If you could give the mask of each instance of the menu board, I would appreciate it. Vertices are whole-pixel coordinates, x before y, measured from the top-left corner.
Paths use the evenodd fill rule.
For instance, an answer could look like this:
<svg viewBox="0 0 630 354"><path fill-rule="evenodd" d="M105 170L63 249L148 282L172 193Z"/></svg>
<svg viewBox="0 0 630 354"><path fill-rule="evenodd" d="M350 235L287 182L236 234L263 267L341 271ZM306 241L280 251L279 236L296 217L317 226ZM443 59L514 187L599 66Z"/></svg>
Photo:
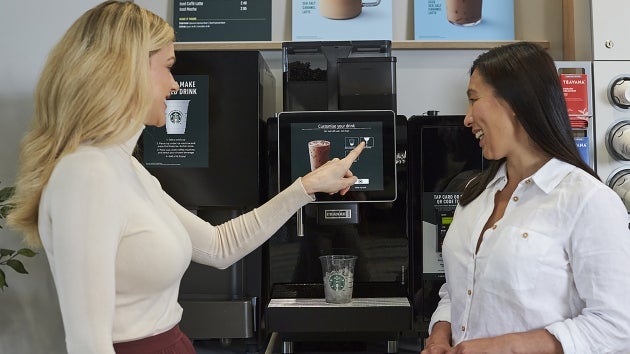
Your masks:
<svg viewBox="0 0 630 354"><path fill-rule="evenodd" d="M372 40L392 40L392 24L393 0L378 0L374 1L360 0L292 0L292 41L299 41Z"/></svg>
<svg viewBox="0 0 630 354"><path fill-rule="evenodd" d="M209 119L208 114L209 80L207 75L173 75L180 87L179 91L171 94L170 98L166 101L167 105L165 113L166 125L162 127L147 126L143 133L143 158L145 166L158 167L208 168L209 154Z"/></svg>
<svg viewBox="0 0 630 354"><path fill-rule="evenodd" d="M479 41L500 40L513 40L515 36L514 31L514 0L414 0L414 40L475 40Z"/></svg>
<svg viewBox="0 0 630 354"><path fill-rule="evenodd" d="M174 0L173 24L176 32L176 41L181 42L228 41L271 41L271 0L214 0L194 1Z"/></svg>

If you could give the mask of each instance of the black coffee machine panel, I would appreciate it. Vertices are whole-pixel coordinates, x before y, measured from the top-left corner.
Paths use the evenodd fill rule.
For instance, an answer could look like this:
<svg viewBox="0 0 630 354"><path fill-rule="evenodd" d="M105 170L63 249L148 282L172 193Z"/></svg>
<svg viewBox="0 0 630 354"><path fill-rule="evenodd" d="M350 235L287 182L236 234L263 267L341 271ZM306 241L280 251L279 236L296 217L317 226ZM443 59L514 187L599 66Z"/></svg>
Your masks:
<svg viewBox="0 0 630 354"><path fill-rule="evenodd" d="M413 295L415 314L415 327L425 335L430 317L439 302L438 290L444 282L444 267L442 259L442 243L452 219L454 211L460 196L467 182L484 168L486 164L477 141L469 129L463 125L464 116L419 115L410 117L408 121L409 199L409 229L411 237L411 275L410 289Z"/></svg>
<svg viewBox="0 0 630 354"><path fill-rule="evenodd" d="M396 111L396 58L391 56L391 41L329 41L315 42L284 42L282 55L283 65L283 93L284 111L357 110L361 109L388 110Z"/></svg>
<svg viewBox="0 0 630 354"><path fill-rule="evenodd" d="M306 132L296 133L295 130L305 129L310 133L326 134L331 146L337 144L336 148L328 146L330 157L342 157L357 144L349 140L362 138L362 134L375 140L351 169L359 178L359 182L344 196L317 195L318 200L305 206L301 222L297 216L290 219L269 242L270 284L296 283L301 284L322 282L321 266L318 257L325 254L348 253L358 256L355 282L388 282L405 293L408 264L408 239L406 229L406 162L399 157L405 155L406 141L406 117L394 115L392 111L369 111L318 111L284 112L268 121L270 176L270 191L272 195L284 188L298 177L311 171ZM331 124L330 118L345 126L356 119L355 129L350 130L334 128L327 132L312 128L313 119L320 119L327 125ZM298 224L302 222L302 233Z"/></svg>

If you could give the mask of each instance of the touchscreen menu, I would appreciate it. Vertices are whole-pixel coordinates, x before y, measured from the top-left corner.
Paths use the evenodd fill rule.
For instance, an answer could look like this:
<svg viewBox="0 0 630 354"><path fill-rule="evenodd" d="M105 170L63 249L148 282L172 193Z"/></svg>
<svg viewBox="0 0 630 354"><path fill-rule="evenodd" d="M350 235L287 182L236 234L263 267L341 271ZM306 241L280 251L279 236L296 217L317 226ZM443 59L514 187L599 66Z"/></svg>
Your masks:
<svg viewBox="0 0 630 354"><path fill-rule="evenodd" d="M319 194L315 196L318 202L331 201L391 201L396 198L395 157L395 114L391 111L324 111L320 112L284 112L279 115L279 161L281 189L286 187L295 180L334 158L343 158L361 142L365 142L366 146L362 153L352 165L351 170L358 179L346 196Z"/></svg>

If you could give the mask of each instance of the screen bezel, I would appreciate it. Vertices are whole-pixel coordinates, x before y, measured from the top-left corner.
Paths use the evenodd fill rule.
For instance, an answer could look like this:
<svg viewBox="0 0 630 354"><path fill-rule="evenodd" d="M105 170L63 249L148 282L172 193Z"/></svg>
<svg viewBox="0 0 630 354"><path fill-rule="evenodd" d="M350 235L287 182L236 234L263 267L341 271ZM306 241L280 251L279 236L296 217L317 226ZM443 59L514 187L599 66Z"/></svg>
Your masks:
<svg viewBox="0 0 630 354"><path fill-rule="evenodd" d="M298 111L282 112L278 114L278 185L281 190L292 184L297 177L292 176L292 169L291 165L292 157L292 125L296 123L337 123L380 122L382 127L381 134L382 143L383 190L368 190L356 191L352 189L343 196L338 194L315 193L315 203L358 202L392 202L397 198L396 145L396 113L390 110L347 110L345 111ZM306 170L304 174L311 172Z"/></svg>

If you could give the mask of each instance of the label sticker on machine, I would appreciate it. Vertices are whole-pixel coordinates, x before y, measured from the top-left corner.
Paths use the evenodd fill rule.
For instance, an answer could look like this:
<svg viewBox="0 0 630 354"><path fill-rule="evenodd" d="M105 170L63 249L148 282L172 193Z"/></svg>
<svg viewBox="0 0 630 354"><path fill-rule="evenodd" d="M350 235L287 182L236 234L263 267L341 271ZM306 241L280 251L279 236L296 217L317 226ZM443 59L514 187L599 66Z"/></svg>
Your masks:
<svg viewBox="0 0 630 354"><path fill-rule="evenodd" d="M454 212L460 197L460 193L427 193L423 194L422 206L423 248L423 278L428 279L440 279L444 277L444 265L442 255L442 245L449 227L453 219Z"/></svg>
<svg viewBox="0 0 630 354"><path fill-rule="evenodd" d="M350 219L352 216L352 211L349 209L344 209L342 210L325 210L325 216L323 216L327 219Z"/></svg>
<svg viewBox="0 0 630 354"><path fill-rule="evenodd" d="M317 223L320 225L341 225L356 224L359 222L358 217L358 207L357 203L326 203L317 205Z"/></svg>
<svg viewBox="0 0 630 354"><path fill-rule="evenodd" d="M171 93L169 99L165 101L165 123L164 127L147 126L143 132L142 156L145 166L165 168L207 168L209 159L209 105L208 98L210 94L209 77L205 75L175 75L174 78L179 86L179 90Z"/></svg>

